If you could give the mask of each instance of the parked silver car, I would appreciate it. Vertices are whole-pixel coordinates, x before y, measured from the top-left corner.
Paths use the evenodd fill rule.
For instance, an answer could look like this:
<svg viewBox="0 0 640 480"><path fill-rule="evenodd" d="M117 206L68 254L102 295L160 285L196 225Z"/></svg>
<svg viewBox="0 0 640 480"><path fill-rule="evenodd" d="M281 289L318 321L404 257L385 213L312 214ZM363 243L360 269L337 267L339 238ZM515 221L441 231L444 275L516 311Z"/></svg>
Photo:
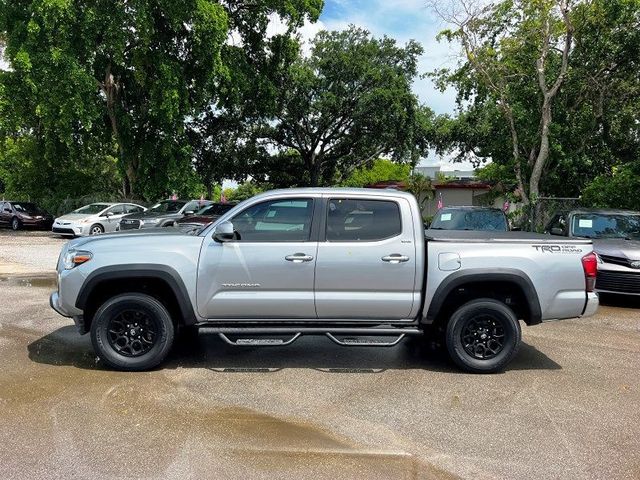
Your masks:
<svg viewBox="0 0 640 480"><path fill-rule="evenodd" d="M62 235L77 236L95 235L107 232L113 232L123 216L146 211L146 208L140 205L129 203L99 203L93 203L82 207L70 213L55 219L51 232Z"/></svg>
<svg viewBox="0 0 640 480"><path fill-rule="evenodd" d="M603 293L611 293L631 295L640 295L640 212L623 210L605 209L580 209L572 211L556 213L547 226L546 231L553 235L592 239L595 251L601 262L598 269L596 285L596 291Z"/></svg>

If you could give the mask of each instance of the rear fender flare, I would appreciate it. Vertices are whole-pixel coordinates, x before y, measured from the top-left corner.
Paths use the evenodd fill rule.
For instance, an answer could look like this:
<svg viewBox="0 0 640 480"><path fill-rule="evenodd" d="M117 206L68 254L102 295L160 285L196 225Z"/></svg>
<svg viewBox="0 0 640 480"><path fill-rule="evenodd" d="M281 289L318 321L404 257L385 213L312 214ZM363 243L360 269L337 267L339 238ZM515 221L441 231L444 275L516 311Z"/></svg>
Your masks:
<svg viewBox="0 0 640 480"><path fill-rule="evenodd" d="M457 288L470 283L503 282L515 284L521 289L525 296L530 314L527 324L532 325L541 323L542 319L542 312L537 292L531 280L523 271L516 269L469 269L456 272L446 277L438 287L428 308L426 315L423 315L422 323L428 324L432 324L441 310L448 295Z"/></svg>

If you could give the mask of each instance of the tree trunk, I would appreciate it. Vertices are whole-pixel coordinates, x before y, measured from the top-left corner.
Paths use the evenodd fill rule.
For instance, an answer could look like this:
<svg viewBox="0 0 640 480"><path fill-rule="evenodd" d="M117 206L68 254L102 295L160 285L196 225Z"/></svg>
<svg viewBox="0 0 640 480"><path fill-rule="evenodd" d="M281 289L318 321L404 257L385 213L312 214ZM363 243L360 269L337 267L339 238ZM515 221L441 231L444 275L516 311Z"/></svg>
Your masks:
<svg viewBox="0 0 640 480"><path fill-rule="evenodd" d="M105 77L103 82L100 86L105 95L107 111L113 134L116 140L121 167L125 169L125 176L123 179L123 193L126 198L133 198L137 176L137 165L132 162L127 162L124 145L120 134L116 112L116 104L118 97L120 86L111 71L111 64L108 64L105 71Z"/></svg>
<svg viewBox="0 0 640 480"><path fill-rule="evenodd" d="M321 163L314 152L311 152L308 156L306 154L304 159L306 164L309 171L310 179L310 186L315 187L320 186L321 168Z"/></svg>

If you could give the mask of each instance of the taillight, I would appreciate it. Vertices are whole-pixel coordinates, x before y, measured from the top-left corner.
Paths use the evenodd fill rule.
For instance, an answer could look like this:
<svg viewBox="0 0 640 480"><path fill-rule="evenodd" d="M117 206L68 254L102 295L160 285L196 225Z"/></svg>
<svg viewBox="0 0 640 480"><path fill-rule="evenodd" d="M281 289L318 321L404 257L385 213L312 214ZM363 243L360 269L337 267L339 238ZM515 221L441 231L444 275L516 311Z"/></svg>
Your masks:
<svg viewBox="0 0 640 480"><path fill-rule="evenodd" d="M585 277L586 287L586 292L593 292L595 288L596 279L597 273L597 268L598 260L597 255L593 252L592 252L582 257L582 263Z"/></svg>

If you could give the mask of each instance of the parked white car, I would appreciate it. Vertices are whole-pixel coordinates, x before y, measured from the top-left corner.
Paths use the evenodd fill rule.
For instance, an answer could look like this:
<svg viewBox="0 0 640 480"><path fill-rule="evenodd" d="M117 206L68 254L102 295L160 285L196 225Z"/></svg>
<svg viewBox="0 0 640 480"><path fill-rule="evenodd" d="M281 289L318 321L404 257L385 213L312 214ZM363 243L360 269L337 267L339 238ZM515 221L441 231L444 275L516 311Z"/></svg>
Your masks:
<svg viewBox="0 0 640 480"><path fill-rule="evenodd" d="M145 207L136 204L126 203L93 203L82 207L70 213L55 219L52 229L53 233L67 236L79 236L94 235L109 232L114 232L122 217L129 214L138 213L146 211Z"/></svg>

